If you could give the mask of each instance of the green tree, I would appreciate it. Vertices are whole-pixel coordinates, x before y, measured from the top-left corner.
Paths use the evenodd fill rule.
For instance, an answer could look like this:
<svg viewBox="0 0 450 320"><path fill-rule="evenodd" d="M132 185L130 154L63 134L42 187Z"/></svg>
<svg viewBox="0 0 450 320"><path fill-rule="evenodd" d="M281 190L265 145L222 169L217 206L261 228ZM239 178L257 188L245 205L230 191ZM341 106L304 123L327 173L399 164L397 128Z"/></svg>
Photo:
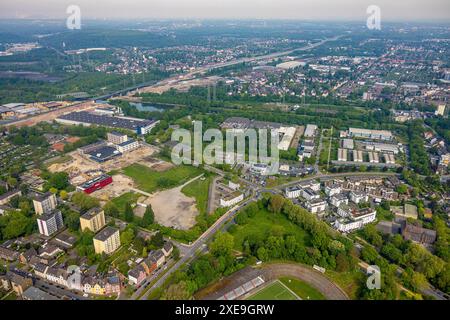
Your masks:
<svg viewBox="0 0 450 320"><path fill-rule="evenodd" d="M97 207L99 206L99 202L98 199L92 197L82 192L77 192L72 196L71 200L75 205L79 207L82 212L85 212L92 208Z"/></svg>
<svg viewBox="0 0 450 320"><path fill-rule="evenodd" d="M126 203L125 207L124 216L125 221L130 222L132 222L134 218L134 213L130 203Z"/></svg>
<svg viewBox="0 0 450 320"><path fill-rule="evenodd" d="M113 217L119 217L119 210L115 204L116 203L109 201L104 207L105 214L106 214Z"/></svg>
<svg viewBox="0 0 450 320"><path fill-rule="evenodd" d="M80 216L77 212L70 210L65 214L64 219L64 221L67 226L70 230L75 231L79 230L80 226Z"/></svg>
<svg viewBox="0 0 450 320"><path fill-rule="evenodd" d="M144 227L147 227L153 224L154 222L154 218L155 216L151 205L149 204L146 209L142 220L142 223Z"/></svg>
<svg viewBox="0 0 450 320"><path fill-rule="evenodd" d="M68 174L65 172L60 172L52 174L48 182L49 182L49 187L52 187L57 189L60 190L67 188L69 186L69 182L68 178L69 178Z"/></svg>
<svg viewBox="0 0 450 320"><path fill-rule="evenodd" d="M164 244L164 240L163 235L161 232L158 232L154 235L153 235L150 241L150 244L155 247L158 248L162 248Z"/></svg>
<svg viewBox="0 0 450 320"><path fill-rule="evenodd" d="M18 183L17 179L13 177L12 178L11 176L7 178L7 184L12 188L13 188L17 187Z"/></svg>
<svg viewBox="0 0 450 320"><path fill-rule="evenodd" d="M126 245L128 245L132 243L135 237L135 233L133 229L134 228L127 227L125 231L121 233L120 237L121 241L121 244Z"/></svg>
<svg viewBox="0 0 450 320"><path fill-rule="evenodd" d="M210 250L211 254L217 257L220 256L227 256L231 255L233 247L234 247L234 238L231 234L224 232L226 233L221 233L217 235L215 239L210 245Z"/></svg>
<svg viewBox="0 0 450 320"><path fill-rule="evenodd" d="M61 190L59 194L61 199L64 200L66 200L68 198L68 194L66 190Z"/></svg>

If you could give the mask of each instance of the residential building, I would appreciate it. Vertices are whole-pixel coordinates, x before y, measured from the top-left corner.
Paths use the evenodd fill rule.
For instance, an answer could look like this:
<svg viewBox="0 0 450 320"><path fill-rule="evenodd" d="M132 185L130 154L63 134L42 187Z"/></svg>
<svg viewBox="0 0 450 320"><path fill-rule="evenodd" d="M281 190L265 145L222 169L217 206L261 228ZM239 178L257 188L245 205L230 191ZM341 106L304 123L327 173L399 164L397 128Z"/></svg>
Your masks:
<svg viewBox="0 0 450 320"><path fill-rule="evenodd" d="M93 239L95 251L98 255L104 253L108 255L112 253L120 247L120 240L119 229L114 228L108 226L99 232Z"/></svg>
<svg viewBox="0 0 450 320"><path fill-rule="evenodd" d="M316 192L310 188L307 188L302 190L302 197L305 199L310 201L311 200L318 199L320 198L320 194Z"/></svg>
<svg viewBox="0 0 450 320"><path fill-rule="evenodd" d="M220 199L220 206L223 207L229 207L234 205L240 202L244 199L244 194L239 192L235 192L225 197Z"/></svg>
<svg viewBox="0 0 450 320"><path fill-rule="evenodd" d="M108 295L119 295L121 291L122 288L121 283L119 276L115 275L111 275L106 278L105 289L105 294Z"/></svg>
<svg viewBox="0 0 450 320"><path fill-rule="evenodd" d="M358 210L359 209L352 209L348 210L346 205L342 205L338 210L338 213L342 218L337 219L334 226L338 230L342 232L350 232L361 228L365 225L372 222L376 220L376 211L371 208L366 208Z"/></svg>
<svg viewBox="0 0 450 320"><path fill-rule="evenodd" d="M151 274L158 268L156 259L151 255L153 254L149 254L149 255L144 261L142 264L148 276L149 275Z"/></svg>
<svg viewBox="0 0 450 320"><path fill-rule="evenodd" d="M348 204L348 199L345 195L341 194L336 194L330 198L330 202L333 206L338 207L339 207L343 204Z"/></svg>
<svg viewBox="0 0 450 320"><path fill-rule="evenodd" d="M64 225L62 216L61 211L57 210L56 210L51 213L42 214L42 215L37 218L37 222L40 234L47 236L50 236L57 232L58 230L62 229Z"/></svg>
<svg viewBox="0 0 450 320"><path fill-rule="evenodd" d="M33 203L36 214L41 215L49 213L53 211L57 206L57 202L56 195L50 192L46 192L48 193L38 195L33 199Z"/></svg>
<svg viewBox="0 0 450 320"><path fill-rule="evenodd" d="M132 269L128 272L128 277L129 283L136 286L140 286L144 281L146 279L147 275L145 268L141 265L138 265L138 266Z"/></svg>
<svg viewBox="0 0 450 320"><path fill-rule="evenodd" d="M116 145L117 150L122 154L139 148L140 147L140 143L138 140L130 139L120 144Z"/></svg>
<svg viewBox="0 0 450 320"><path fill-rule="evenodd" d="M290 187L286 188L285 192L285 196L290 199L294 199L300 197L302 190L303 189L297 186L293 186L295 187Z"/></svg>
<svg viewBox="0 0 450 320"><path fill-rule="evenodd" d="M173 251L173 246L172 242L166 241L168 242L165 242L162 249L161 249L165 257L171 256L170 255Z"/></svg>
<svg viewBox="0 0 450 320"><path fill-rule="evenodd" d="M30 287L33 285L32 279L29 277L23 274L14 272L7 272L6 276L8 279L11 285L12 290L19 296L22 296L25 291Z"/></svg>
<svg viewBox="0 0 450 320"><path fill-rule="evenodd" d="M301 182L297 185L299 188L304 189L309 188L316 192L320 191L320 184L318 181L314 180L310 181Z"/></svg>
<svg viewBox="0 0 450 320"><path fill-rule="evenodd" d="M165 256L162 250L157 250L152 252L152 257L156 260L157 266L158 269L160 267L164 264L165 260Z"/></svg>
<svg viewBox="0 0 450 320"><path fill-rule="evenodd" d="M410 204L406 204L403 206L393 206L390 208L392 213L400 217L415 219L418 219L418 210L416 206Z"/></svg>
<svg viewBox="0 0 450 320"><path fill-rule="evenodd" d="M3 247L0 246L0 259L5 260L10 262L15 261L19 258L19 252Z"/></svg>
<svg viewBox="0 0 450 320"><path fill-rule="evenodd" d="M85 214L80 217L80 223L81 229L82 231L89 230L95 233L96 233L104 227L106 223L105 219L104 210L100 208L95 207L86 212Z"/></svg>
<svg viewBox="0 0 450 320"><path fill-rule="evenodd" d="M341 187L339 184L333 184L325 186L325 192L327 196L331 197L342 192Z"/></svg>
<svg viewBox="0 0 450 320"><path fill-rule="evenodd" d="M19 189L15 189L7 192L1 195L0 196L0 205L4 205L8 204L11 199L16 196L21 196L22 194L22 193Z"/></svg>
<svg viewBox="0 0 450 320"><path fill-rule="evenodd" d="M327 207L327 204L325 200L321 199L314 199L306 202L306 207L309 212L314 213L319 213L325 211Z"/></svg>
<svg viewBox="0 0 450 320"><path fill-rule="evenodd" d="M436 237L437 237L436 231L412 225L413 224L407 224L405 228L402 233L403 236L405 240L409 240L426 245L430 245L434 243L436 241Z"/></svg>
<svg viewBox="0 0 450 320"><path fill-rule="evenodd" d="M357 204L362 203L368 202L368 196L366 193L357 191L351 191L350 194L350 200L355 203Z"/></svg>
<svg viewBox="0 0 450 320"><path fill-rule="evenodd" d="M118 132L114 131L112 132L108 132L107 135L107 141L114 144L118 145L127 141L128 141L128 136L125 134Z"/></svg>

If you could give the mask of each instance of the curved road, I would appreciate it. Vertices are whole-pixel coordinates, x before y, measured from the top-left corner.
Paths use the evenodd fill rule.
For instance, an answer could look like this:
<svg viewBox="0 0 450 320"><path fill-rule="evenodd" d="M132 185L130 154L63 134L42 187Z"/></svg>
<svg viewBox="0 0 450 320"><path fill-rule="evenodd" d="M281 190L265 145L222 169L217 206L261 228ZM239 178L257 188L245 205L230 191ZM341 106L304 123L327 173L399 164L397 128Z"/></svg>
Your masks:
<svg viewBox="0 0 450 320"><path fill-rule="evenodd" d="M262 267L263 274L267 282L268 281L275 280L283 276L297 278L312 286L324 295L327 300L349 300L349 298L345 292L338 286L321 273L309 267L298 264L293 264L284 263L280 264L267 264Z"/></svg>

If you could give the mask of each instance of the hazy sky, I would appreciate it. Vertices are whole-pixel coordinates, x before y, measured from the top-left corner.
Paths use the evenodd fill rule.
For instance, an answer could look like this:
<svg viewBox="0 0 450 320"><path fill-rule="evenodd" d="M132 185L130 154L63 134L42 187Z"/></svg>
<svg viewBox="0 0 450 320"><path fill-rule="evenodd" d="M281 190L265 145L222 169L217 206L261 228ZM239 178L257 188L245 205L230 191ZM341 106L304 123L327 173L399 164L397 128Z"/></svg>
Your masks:
<svg viewBox="0 0 450 320"><path fill-rule="evenodd" d="M81 8L82 18L124 18L235 18L239 19L246 18L275 19L280 18L318 20L365 20L367 16L366 9L371 4L378 5L381 9L382 19L389 20L445 20L450 22L450 0L94 0L0 0L0 18L66 18L66 9L70 4L77 5Z"/></svg>

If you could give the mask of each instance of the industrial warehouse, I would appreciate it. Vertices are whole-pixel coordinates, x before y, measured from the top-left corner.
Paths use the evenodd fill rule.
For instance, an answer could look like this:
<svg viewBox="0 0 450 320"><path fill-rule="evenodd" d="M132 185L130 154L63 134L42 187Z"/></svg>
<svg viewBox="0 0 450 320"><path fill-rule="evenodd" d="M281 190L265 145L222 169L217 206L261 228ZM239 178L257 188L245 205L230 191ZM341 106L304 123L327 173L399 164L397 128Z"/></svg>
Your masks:
<svg viewBox="0 0 450 320"><path fill-rule="evenodd" d="M81 111L79 112L74 112L67 114L61 116L56 119L57 122L68 125L97 125L109 127L113 128L124 129L130 130L135 132L139 135L144 135L150 132L152 128L156 126L159 121L151 120L144 120L135 118L118 116L113 116L91 112Z"/></svg>

